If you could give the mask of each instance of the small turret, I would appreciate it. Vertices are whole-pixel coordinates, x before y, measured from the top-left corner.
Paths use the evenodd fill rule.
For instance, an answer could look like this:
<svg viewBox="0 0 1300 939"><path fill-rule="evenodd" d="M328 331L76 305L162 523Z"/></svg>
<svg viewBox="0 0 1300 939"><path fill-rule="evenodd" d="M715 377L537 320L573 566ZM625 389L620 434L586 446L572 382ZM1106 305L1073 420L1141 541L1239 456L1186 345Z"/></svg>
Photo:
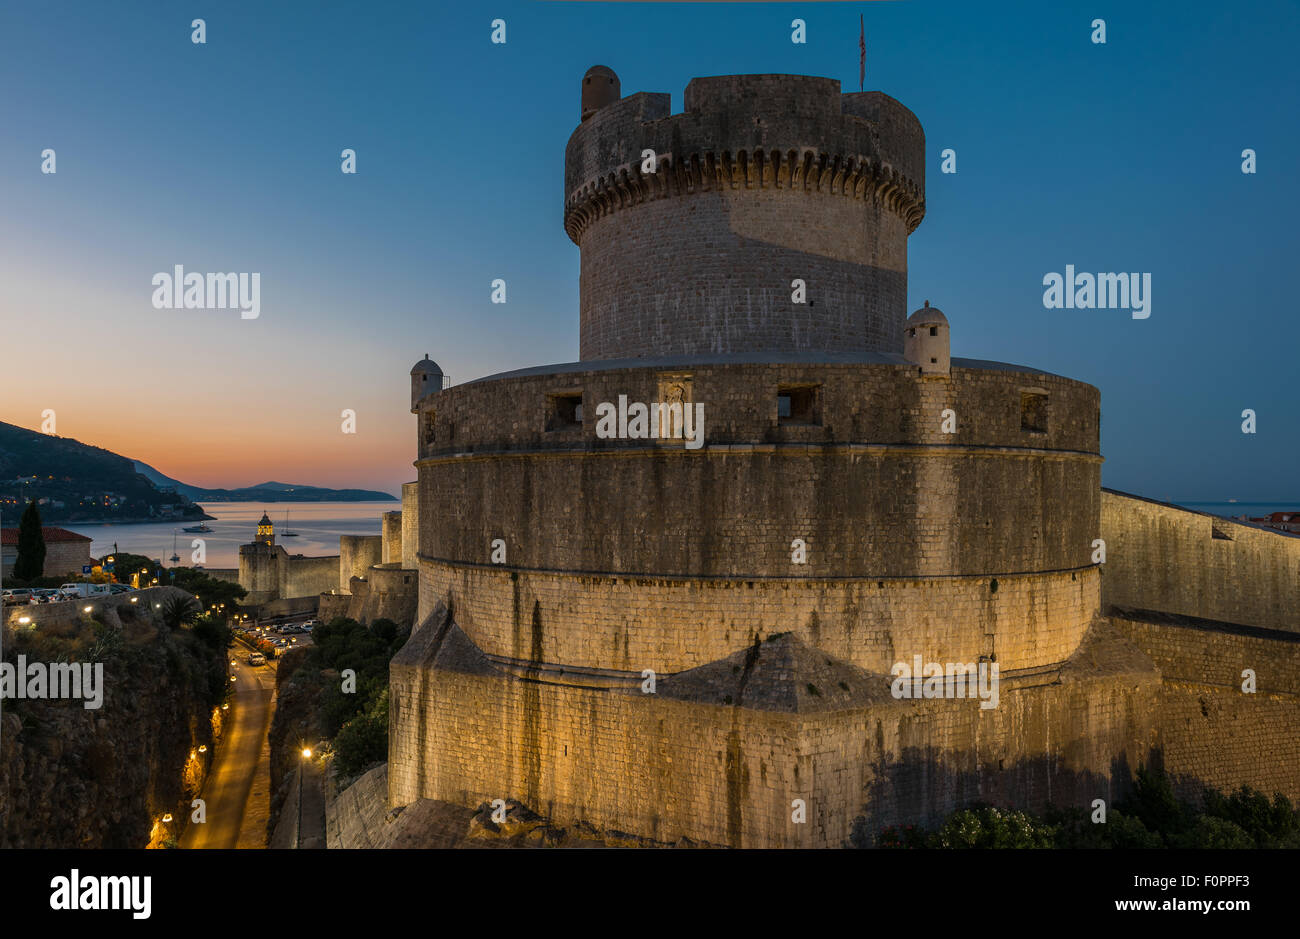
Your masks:
<svg viewBox="0 0 1300 939"><path fill-rule="evenodd" d="M430 359L426 353L425 358L416 364L411 371L411 409L413 413L417 412L419 403L425 396L442 390L444 386L444 374L438 365Z"/></svg>
<svg viewBox="0 0 1300 939"><path fill-rule="evenodd" d="M581 121L585 122L600 108L620 100L621 96L621 86L619 78L613 70L605 66L597 65L590 68L583 77L581 92Z"/></svg>
<svg viewBox="0 0 1300 939"><path fill-rule="evenodd" d="M904 336L904 358L920 366L922 374L948 375L950 371L950 345L949 324L945 315L939 310L930 306L927 299L923 308L913 313L906 322Z"/></svg>

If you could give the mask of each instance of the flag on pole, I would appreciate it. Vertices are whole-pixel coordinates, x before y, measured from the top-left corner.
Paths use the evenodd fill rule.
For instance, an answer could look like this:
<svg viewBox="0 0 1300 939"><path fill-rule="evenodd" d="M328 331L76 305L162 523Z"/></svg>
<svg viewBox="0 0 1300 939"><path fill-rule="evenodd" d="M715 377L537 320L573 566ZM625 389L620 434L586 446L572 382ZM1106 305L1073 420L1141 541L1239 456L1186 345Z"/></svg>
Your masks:
<svg viewBox="0 0 1300 939"><path fill-rule="evenodd" d="M865 28L862 14L860 14L860 37L859 41L860 57L860 91L862 91L865 79L865 58L866 54L865 33Z"/></svg>

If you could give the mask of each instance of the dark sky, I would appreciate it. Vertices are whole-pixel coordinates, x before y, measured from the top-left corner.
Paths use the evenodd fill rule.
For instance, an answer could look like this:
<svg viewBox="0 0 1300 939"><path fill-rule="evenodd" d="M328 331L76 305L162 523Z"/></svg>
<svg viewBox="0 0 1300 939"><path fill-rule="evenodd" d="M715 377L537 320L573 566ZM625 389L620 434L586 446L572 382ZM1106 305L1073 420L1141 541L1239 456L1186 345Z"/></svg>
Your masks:
<svg viewBox="0 0 1300 939"><path fill-rule="evenodd" d="M892 94L919 116L927 135L928 217L910 240L910 308L928 299L950 317L955 355L1025 364L1090 382L1102 389L1104 484L1165 500L1296 500L1300 434L1295 297L1300 20L1296 3L1013 3L635 4L507 2L477 4L223 2L182 9L171 3L6 4L0 12L0 312L9 349L55 350L60 367L3 370L0 419L33 428L53 408L60 433L123 452L191 484L233 486L271 479L389 489L415 475L406 371L427 350L455 380L577 357L577 251L561 229L563 147L579 116L579 78L592 63L614 67L625 92L669 91L676 112L691 76L748 72L828 75L857 90L859 13L867 20L867 87ZM150 277L177 264L194 271L261 271L262 315L153 309ZM1126 310L1044 309L1043 275L1075 270L1151 274L1151 318L1135 321ZM358 435L339 434L341 408L357 410ZM190 43L191 17L206 16L208 44ZM339 173L342 148L357 149L359 174ZM505 277L509 303L491 305L488 284ZM39 173L42 149L57 149L58 174ZM507 44L489 43L492 18L507 20ZM957 174L939 172L942 149L957 151ZM1258 434L1240 433L1244 408L1258 412ZM790 42L793 18L806 20L807 44ZM1240 172L1244 148L1257 151L1258 173ZM1094 18L1106 19L1107 43L1091 42ZM105 345L106 327L134 341Z"/></svg>

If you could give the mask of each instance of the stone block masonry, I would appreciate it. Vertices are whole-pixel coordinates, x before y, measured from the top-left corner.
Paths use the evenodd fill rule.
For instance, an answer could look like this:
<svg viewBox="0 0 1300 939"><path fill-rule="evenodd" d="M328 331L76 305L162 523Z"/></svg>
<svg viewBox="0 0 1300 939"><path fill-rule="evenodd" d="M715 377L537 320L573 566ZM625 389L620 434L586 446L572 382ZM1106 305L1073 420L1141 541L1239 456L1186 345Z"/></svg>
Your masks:
<svg viewBox="0 0 1300 939"><path fill-rule="evenodd" d="M1300 536L1231 521L1110 490L1101 491L1101 531L1107 545L1107 561L1103 568L1103 601L1105 605L1167 612L1237 624L1258 626L1300 633Z"/></svg>
<svg viewBox="0 0 1300 939"><path fill-rule="evenodd" d="M1123 636L1148 655L1161 673L1163 683L1156 703L1162 742L1161 762L1182 796L1195 799L1208 785L1227 791L1247 784L1270 796L1277 791L1300 802L1300 646L1300 634L1259 628L1241 627L1188 617L1120 610L1112 618ZM1243 669L1255 671L1256 692L1243 692Z"/></svg>
<svg viewBox="0 0 1300 939"><path fill-rule="evenodd" d="M793 686L776 639L734 666L754 685L791 690L731 704L699 699L688 688L675 699L670 680L654 695L523 679L497 671L457 628L435 618L399 653L391 668L389 802L395 806L428 797L470 806L497 798L517 798L563 824L580 821L670 843L682 838L735 847L839 847L890 824L930 822L975 799L1015 805L1080 804L1116 797L1129 768L1147 759L1156 738L1151 718L1158 682L1148 662L1114 659L1109 669L1071 665L1052 676L1005 682L1001 706L982 712L975 701L896 702L887 696L887 681L828 661L823 669L808 664L823 654L803 647ZM806 801L807 824L792 821L792 800ZM844 674L840 688L822 676Z"/></svg>
<svg viewBox="0 0 1300 939"><path fill-rule="evenodd" d="M422 561L421 566L421 621L440 600L454 607L458 623L485 653L513 660L539 659L559 665L640 673L646 667L667 675L723 658L761 638L790 631L829 654L872 672L888 674L894 663L920 655L927 661L975 663L991 655L1006 669L1039 667L1063 662L1075 651L1095 616L1098 602L1098 571L1093 566L1070 572L999 577L996 592L990 578L973 577L822 580L773 578L748 581L657 576L576 575L552 571L528 571Z"/></svg>

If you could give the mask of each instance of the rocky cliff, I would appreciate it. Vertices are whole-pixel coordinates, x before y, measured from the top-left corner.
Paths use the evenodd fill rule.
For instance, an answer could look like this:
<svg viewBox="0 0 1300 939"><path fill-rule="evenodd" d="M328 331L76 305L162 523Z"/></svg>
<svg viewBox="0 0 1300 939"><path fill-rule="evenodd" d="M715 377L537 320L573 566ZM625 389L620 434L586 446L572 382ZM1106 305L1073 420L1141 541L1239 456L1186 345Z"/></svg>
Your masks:
<svg viewBox="0 0 1300 939"><path fill-rule="evenodd" d="M221 643L184 627L171 630L149 604L124 607L98 620L87 614L74 623L52 623L49 629L5 631L3 661L14 666L21 654L27 663L102 663L102 702L98 708L86 709L84 700L15 699L6 694L0 728L0 848L140 848L178 837L212 751L213 720L226 693L226 653Z"/></svg>

